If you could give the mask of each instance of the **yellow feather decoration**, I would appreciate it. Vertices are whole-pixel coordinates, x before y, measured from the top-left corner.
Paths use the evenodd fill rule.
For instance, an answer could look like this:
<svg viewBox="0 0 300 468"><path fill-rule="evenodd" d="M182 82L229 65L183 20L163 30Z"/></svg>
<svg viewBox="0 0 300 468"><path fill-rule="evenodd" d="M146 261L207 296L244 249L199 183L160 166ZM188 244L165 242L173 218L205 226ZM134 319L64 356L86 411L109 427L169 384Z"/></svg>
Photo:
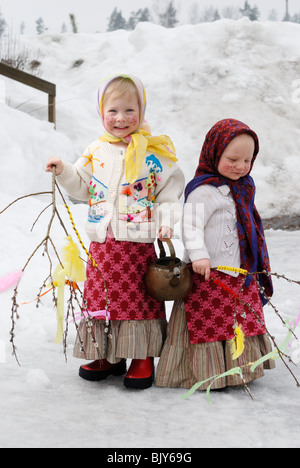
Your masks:
<svg viewBox="0 0 300 468"><path fill-rule="evenodd" d="M85 267L83 262L80 256L80 251L77 245L73 241L71 236L67 236L68 243L63 249L63 262L64 268L66 272L66 276L75 282L85 281L86 279Z"/></svg>
<svg viewBox="0 0 300 468"><path fill-rule="evenodd" d="M73 241L71 236L67 236L68 243L63 249L62 253L63 261L63 265L58 265L53 275L53 284L57 289L57 331L55 341L55 343L61 343L63 336L64 305L64 289L66 281L65 278L67 277L75 283L86 280L85 266L80 256L80 251L77 245Z"/></svg>
<svg viewBox="0 0 300 468"><path fill-rule="evenodd" d="M243 353L244 349L244 334L240 325L235 328L234 334L235 332L235 336L231 341L231 349L232 359L234 360L236 359Z"/></svg>
<svg viewBox="0 0 300 468"><path fill-rule="evenodd" d="M65 269L58 265L53 275L53 283L57 288L57 330L56 334L55 343L60 344L62 340L63 336L63 331L64 309L64 296L65 276L66 272Z"/></svg>

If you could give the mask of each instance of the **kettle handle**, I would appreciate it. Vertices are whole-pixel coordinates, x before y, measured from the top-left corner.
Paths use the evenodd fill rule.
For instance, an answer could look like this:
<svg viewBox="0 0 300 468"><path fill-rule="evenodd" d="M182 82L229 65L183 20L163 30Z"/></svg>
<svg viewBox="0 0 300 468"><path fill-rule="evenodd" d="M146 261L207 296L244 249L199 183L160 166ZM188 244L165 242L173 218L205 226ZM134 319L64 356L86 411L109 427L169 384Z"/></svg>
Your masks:
<svg viewBox="0 0 300 468"><path fill-rule="evenodd" d="M176 256L174 247L172 243L170 238L166 238L165 242L168 244L168 247L170 251L171 257L175 259ZM160 239L157 239L158 244L160 252L160 258L165 257L166 257L166 253L164 248L163 243Z"/></svg>

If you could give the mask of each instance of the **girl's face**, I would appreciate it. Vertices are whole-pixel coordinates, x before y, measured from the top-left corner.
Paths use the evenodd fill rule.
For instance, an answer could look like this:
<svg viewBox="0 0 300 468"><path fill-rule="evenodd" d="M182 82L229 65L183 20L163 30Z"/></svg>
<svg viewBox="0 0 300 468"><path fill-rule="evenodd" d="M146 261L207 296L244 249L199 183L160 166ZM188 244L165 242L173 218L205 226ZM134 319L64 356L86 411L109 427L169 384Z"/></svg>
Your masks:
<svg viewBox="0 0 300 468"><path fill-rule="evenodd" d="M124 96L120 97L113 93L106 98L103 109L104 126L107 132L119 138L124 138L137 130L139 126L140 111L137 94L133 91L130 93L126 93Z"/></svg>
<svg viewBox="0 0 300 468"><path fill-rule="evenodd" d="M221 156L218 166L218 172L223 176L228 178L232 180L237 180L242 177L248 174L250 170L255 147L255 144L253 139L250 135L246 134L242 134L235 137L227 146Z"/></svg>

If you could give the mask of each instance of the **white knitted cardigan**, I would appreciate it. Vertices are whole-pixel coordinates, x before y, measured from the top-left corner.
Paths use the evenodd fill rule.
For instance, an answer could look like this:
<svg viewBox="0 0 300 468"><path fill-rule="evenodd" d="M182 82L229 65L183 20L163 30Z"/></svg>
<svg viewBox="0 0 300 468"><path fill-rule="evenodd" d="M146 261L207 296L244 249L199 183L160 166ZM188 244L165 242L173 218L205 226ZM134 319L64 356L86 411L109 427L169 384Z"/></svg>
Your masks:
<svg viewBox="0 0 300 468"><path fill-rule="evenodd" d="M108 227L110 227L116 240L151 243L155 241L158 230L162 226L167 226L173 229L175 224L180 220L181 210L181 204L179 200L184 188L184 175L178 165L167 158L153 154L147 152L139 176L139 180L132 184L127 183L125 179L124 149L112 144L98 140L90 144L82 156L74 164L64 163L64 169L58 177L58 181L72 197L80 200L89 201L89 206L86 229L90 241L105 242ZM152 195L155 201L149 201L152 214L149 220L145 217L141 220L142 214L146 213L145 200L146 185L149 174L156 174L156 183Z"/></svg>
<svg viewBox="0 0 300 468"><path fill-rule="evenodd" d="M210 259L212 269L222 265L238 268L240 267L240 253L235 204L228 185L217 187L207 184L198 187L190 193L184 206L182 226L182 237L185 250L184 261L191 262L202 259ZM238 276L237 272L225 272L233 276Z"/></svg>

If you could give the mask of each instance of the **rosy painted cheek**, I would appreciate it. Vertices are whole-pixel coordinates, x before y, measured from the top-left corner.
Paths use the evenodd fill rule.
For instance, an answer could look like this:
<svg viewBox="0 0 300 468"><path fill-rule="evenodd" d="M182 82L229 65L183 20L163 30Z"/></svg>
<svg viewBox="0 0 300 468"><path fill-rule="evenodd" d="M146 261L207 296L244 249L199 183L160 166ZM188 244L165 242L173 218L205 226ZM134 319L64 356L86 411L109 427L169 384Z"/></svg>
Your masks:
<svg viewBox="0 0 300 468"><path fill-rule="evenodd" d="M114 122L114 118L112 117L105 117L105 123L109 125L113 123Z"/></svg>
<svg viewBox="0 0 300 468"><path fill-rule="evenodd" d="M138 119L135 117L132 117L129 119L128 120L131 125L136 125L138 123Z"/></svg>
<svg viewBox="0 0 300 468"><path fill-rule="evenodd" d="M113 117L106 116L104 120L104 124L105 128L111 128L115 125L114 124L115 121Z"/></svg>

